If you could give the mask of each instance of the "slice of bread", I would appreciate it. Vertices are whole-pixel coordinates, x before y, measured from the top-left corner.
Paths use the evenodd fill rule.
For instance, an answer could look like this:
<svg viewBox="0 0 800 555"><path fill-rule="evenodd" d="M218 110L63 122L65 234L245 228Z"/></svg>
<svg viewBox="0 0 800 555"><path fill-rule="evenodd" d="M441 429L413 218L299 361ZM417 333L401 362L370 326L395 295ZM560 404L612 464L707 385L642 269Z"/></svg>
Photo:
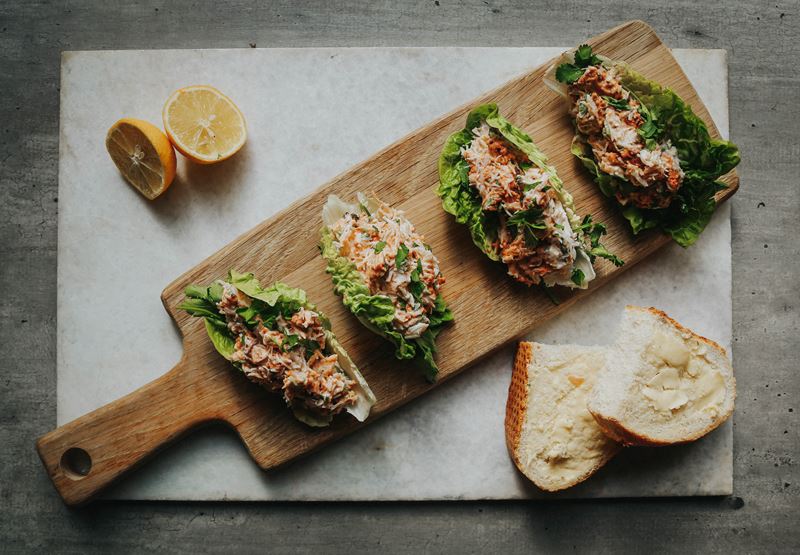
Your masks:
<svg viewBox="0 0 800 555"><path fill-rule="evenodd" d="M588 409L609 436L627 445L666 445L689 442L704 436L724 422L733 412L735 393L735 381L731 364L724 349L715 343L690 331L657 309L627 306L616 344L609 349L607 362L588 401Z"/></svg>
<svg viewBox="0 0 800 555"><path fill-rule="evenodd" d="M569 345L545 345L523 341L518 347L507 401L505 424L506 443L511 457L519 470L540 488L547 491L558 491L582 482L592 475L618 452L621 446L607 437L586 408L586 401L599 371L604 364L607 348Z"/></svg>

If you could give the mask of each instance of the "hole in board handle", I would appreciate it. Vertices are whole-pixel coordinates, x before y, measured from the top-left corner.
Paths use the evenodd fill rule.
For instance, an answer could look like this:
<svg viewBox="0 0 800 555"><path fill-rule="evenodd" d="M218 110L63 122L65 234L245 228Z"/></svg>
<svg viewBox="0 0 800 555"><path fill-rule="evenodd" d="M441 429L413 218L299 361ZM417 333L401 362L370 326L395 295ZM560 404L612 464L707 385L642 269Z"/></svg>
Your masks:
<svg viewBox="0 0 800 555"><path fill-rule="evenodd" d="M65 451L62 456L60 462L60 467L67 477L73 480L79 480L87 476L91 470L92 466L92 460L88 452L81 448L74 447Z"/></svg>

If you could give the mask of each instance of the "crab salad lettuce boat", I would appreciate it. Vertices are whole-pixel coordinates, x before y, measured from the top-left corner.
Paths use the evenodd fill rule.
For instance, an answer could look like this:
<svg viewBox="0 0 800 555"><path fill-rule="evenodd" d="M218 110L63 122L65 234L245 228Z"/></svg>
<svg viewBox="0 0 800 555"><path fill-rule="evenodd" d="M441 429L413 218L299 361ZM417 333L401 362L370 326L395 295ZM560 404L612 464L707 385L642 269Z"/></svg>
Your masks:
<svg viewBox="0 0 800 555"><path fill-rule="evenodd" d="M740 161L738 148L729 141L711 138L706 125L677 94L634 71L626 64L595 55L589 45L582 45L574 52L565 54L547 71L545 83L567 100L576 131L571 150L589 171L605 196L616 199L634 234L649 228L662 229L684 248L694 243L709 221L716 206L715 194L727 187L718 178L734 168Z"/></svg>
<svg viewBox="0 0 800 555"><path fill-rule="evenodd" d="M506 264L509 276L526 285L561 286L584 289L596 275L593 264L597 257L607 258L617 266L624 263L599 243L606 230L604 224L592 222L590 214L582 218L575 211L572 197L565 189L554 168L528 135L500 115L496 103L479 105L469 113L465 128L451 135L446 142L439 160L439 184L437 192L441 199L444 210L454 216L457 222L468 225L474 244L491 259Z"/></svg>
<svg viewBox="0 0 800 555"><path fill-rule="evenodd" d="M346 411L360 421L365 421L376 399L360 372L336 338L326 317L307 301L305 292L279 282L263 289L254 276L231 271L226 280L218 280L209 286L190 285L185 291L186 300L178 307L194 316L203 318L208 335L217 351L243 373L249 380L274 392L280 392L297 419L312 427L326 427L338 413Z"/></svg>
<svg viewBox="0 0 800 555"><path fill-rule="evenodd" d="M403 213L376 199L359 194L356 203L350 204L332 194L324 207L320 249L327 264L327 272L331 274L335 292L342 297L343 303L366 327L390 341L394 347L397 359L412 360L422 369L427 380L433 382L439 372L434 357L436 350L435 339L445 324L454 319L439 290L444 282L437 258Z"/></svg>

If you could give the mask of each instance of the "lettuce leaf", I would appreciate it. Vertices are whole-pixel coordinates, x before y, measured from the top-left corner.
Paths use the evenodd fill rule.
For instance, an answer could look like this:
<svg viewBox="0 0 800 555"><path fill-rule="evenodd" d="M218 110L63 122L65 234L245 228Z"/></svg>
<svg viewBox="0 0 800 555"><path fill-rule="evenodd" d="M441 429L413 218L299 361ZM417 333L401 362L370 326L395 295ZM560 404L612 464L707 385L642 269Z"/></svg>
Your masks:
<svg viewBox="0 0 800 555"><path fill-rule="evenodd" d="M465 129L450 136L446 142L439 160L439 169L440 181L437 191L438 196L442 199L442 205L444 210L454 216L457 222L468 226L474 244L492 260L499 261L500 257L494 246L497 236L499 224L495 215L484 212L481 207L481 200L479 194L473 188L468 186L468 165L461 155L461 148L466 146L472 141L472 135L469 129Z"/></svg>
<svg viewBox="0 0 800 555"><path fill-rule="evenodd" d="M215 349L226 359L230 361L234 351L235 340L227 326L224 322L216 319L204 318L204 322L207 333Z"/></svg>
<svg viewBox="0 0 800 555"><path fill-rule="evenodd" d="M634 235L646 229L658 228L669 234L678 244L686 248L695 242L708 223L716 207L715 194L727 187L718 178L733 169L741 161L737 146L729 141L711 138L706 125L680 97L671 90L651 81L624 64L603 60L604 65L618 67L622 84L641 104L645 123L639 133L649 144L669 141L675 146L685 175L683 183L671 205L663 209L644 209L626 205L621 212L629 222ZM628 181L603 173L595 162L592 150L577 134L571 150L592 175L604 195L614 199L616 191L630 189Z"/></svg>
<svg viewBox="0 0 800 555"><path fill-rule="evenodd" d="M452 321L453 316L440 295L437 299L435 308L430 317L429 329L419 338L407 339L393 327L394 307L391 299L385 295L371 295L367 286L363 281L354 264L345 257L341 256L333 243L334 237L330 229L326 226L322 228L320 248L327 265L327 272L331 274L335 293L341 296L343 303L367 328L389 340L395 346L395 357L401 360L413 360L422 370L427 380L433 382L439 370L434 359L435 349L435 338L447 322Z"/></svg>

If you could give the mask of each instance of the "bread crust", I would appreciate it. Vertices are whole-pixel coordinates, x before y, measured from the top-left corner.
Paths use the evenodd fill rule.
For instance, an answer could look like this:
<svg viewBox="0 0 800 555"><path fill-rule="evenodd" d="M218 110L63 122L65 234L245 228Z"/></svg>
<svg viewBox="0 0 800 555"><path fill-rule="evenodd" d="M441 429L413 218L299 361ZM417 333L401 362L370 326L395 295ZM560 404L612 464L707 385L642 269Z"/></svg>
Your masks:
<svg viewBox="0 0 800 555"><path fill-rule="evenodd" d="M528 372L534 356L534 343L524 341L519 343L514 362L506 406L505 427L506 444L510 457L520 472L534 483L539 489L549 492L562 491L583 482L593 475L622 449L622 445L617 445L613 448L609 448L602 458L592 467L572 481L557 485L546 483L529 474L519 458L519 450L522 431L527 414L528 402L530 392Z"/></svg>
<svg viewBox="0 0 800 555"><path fill-rule="evenodd" d="M517 452L519 445L522 430L527 410L529 392L528 379L528 369L533 358L533 343L524 341L519 343L514 361L511 380L508 393L504 426L505 430L506 444L511 458L517 467L522 470L520 461Z"/></svg>
<svg viewBox="0 0 800 555"><path fill-rule="evenodd" d="M730 380L732 391L732 397L729 410L717 420L692 435L684 437L677 441L666 441L638 433L628 428L621 422L613 417L597 413L588 408L590 412L606 435L626 446L650 446L654 447L683 444L692 442L703 437L727 421L733 413L736 395L736 385L735 376L731 375ZM666 323L676 328L679 332L687 334L694 339L721 353L723 357L727 358L727 351L717 343L694 332L682 325L662 311L653 307L646 308L633 305L627 305L625 310L633 310L649 312Z"/></svg>

